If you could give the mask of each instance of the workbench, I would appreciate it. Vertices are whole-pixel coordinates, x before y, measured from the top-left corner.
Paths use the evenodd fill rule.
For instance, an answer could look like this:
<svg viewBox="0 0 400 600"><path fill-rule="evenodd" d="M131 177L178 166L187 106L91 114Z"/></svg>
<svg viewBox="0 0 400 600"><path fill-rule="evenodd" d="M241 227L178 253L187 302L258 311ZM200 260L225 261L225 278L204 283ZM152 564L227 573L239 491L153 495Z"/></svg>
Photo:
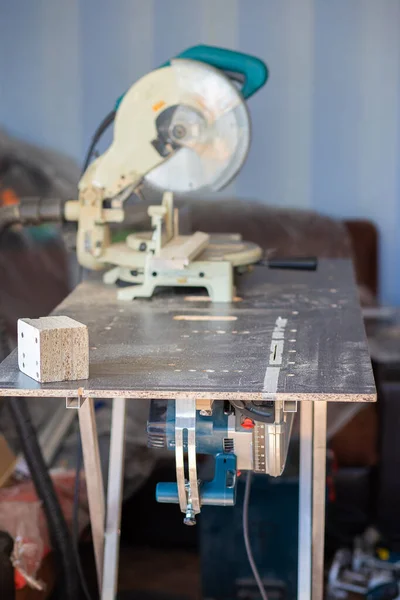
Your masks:
<svg viewBox="0 0 400 600"><path fill-rule="evenodd" d="M18 371L16 350L0 365L0 396L42 396L67 398L67 406L79 408L92 525L99 579L109 587L111 599L115 572L110 577L101 565L110 565L110 552L117 552L122 473L123 433L126 400L138 401L145 398L229 400L233 399L267 401L301 402L300 421L300 477L298 597L302 600L322 600L323 594L326 434L326 402L372 402L376 400L375 388L351 261L321 259L316 271L270 269L264 266L256 266L252 272L238 276L237 298L232 304L212 303L197 290L160 291L155 297L127 303L116 299L116 289L104 285L98 277L91 278L78 286L53 313L72 317L88 326L90 345L90 378L84 381L40 384ZM114 483L108 486L105 556L103 563L104 527L105 511L98 455L93 404L93 398L115 398L111 441L110 472L114 474ZM285 324L282 338L277 346L273 339L273 332L278 321Z"/></svg>

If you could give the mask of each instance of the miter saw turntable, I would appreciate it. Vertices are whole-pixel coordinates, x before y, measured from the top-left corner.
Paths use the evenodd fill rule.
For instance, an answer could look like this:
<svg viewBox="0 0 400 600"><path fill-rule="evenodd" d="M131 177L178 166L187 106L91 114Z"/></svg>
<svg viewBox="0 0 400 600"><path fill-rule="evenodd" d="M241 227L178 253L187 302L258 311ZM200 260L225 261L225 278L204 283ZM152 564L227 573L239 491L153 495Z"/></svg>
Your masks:
<svg viewBox="0 0 400 600"><path fill-rule="evenodd" d="M262 252L258 246L249 242L243 242L239 234L227 235L211 235L198 231L191 235L179 235L179 216L173 204L173 196L170 191L163 194L162 205L149 206L148 213L151 218L152 231L128 235L124 244L113 245L112 252L116 253L116 258L121 264L106 273L103 278L104 282L110 284L122 282L136 285L121 288L118 292L119 299L130 300L141 297L151 297L156 287L182 287L205 288L213 302L232 302L235 296L234 275L234 268L244 268L256 262L261 258ZM120 266L125 263L124 254L130 266Z"/></svg>
<svg viewBox="0 0 400 600"><path fill-rule="evenodd" d="M115 117L113 142L106 152L90 164L79 183L79 199L65 204L65 219L78 221L77 253L80 264L89 269L100 270L113 266L104 276L105 283L123 282L125 286L118 291L118 298L126 300L152 296L154 288L184 286L205 288L214 302L231 302L235 296L234 270L253 264L261 258L261 249L254 244L242 241L239 235L212 236L200 231L188 236L180 235L177 211L174 207L173 194L193 194L200 191L204 193L219 190L230 182L245 161L250 142L250 121L245 100L264 84L267 78L267 69L259 59L242 54L198 45L145 76L132 86L119 102ZM125 218L124 203L137 190L146 185L162 194L162 203L148 207L152 230L146 233L128 235L125 241L112 244L110 224L123 222ZM241 80L243 86L240 91L232 78Z"/></svg>

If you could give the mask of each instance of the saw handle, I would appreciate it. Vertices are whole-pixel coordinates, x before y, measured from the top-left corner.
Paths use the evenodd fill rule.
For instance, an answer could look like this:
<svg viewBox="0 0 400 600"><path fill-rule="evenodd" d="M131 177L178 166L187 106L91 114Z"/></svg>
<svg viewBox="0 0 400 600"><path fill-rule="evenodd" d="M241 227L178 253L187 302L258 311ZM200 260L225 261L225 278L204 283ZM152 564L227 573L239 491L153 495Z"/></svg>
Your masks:
<svg viewBox="0 0 400 600"><path fill-rule="evenodd" d="M238 73L244 76L244 83L241 92L245 99L250 97L266 83L268 76L268 71L267 67L263 61L253 56L239 52L217 47L205 45L199 45L188 48L175 58L189 59L204 62L224 71L234 73Z"/></svg>
<svg viewBox="0 0 400 600"><path fill-rule="evenodd" d="M271 269L301 270L312 271L317 270L318 264L318 259L315 257L285 257L283 258L275 258L260 260L256 264L261 266L265 266Z"/></svg>
<svg viewBox="0 0 400 600"><path fill-rule="evenodd" d="M253 56L239 52L218 47L203 45L198 45L189 48L183 51L174 58L177 58L194 60L206 63L225 72L227 76L235 80L243 80L243 85L241 89L241 93L246 100L260 89L266 82L268 78L268 68L262 60ZM125 94L123 94L117 100L115 104L115 110L118 110L120 104ZM170 65L170 60L160 66L163 67ZM235 77L235 73L242 77Z"/></svg>

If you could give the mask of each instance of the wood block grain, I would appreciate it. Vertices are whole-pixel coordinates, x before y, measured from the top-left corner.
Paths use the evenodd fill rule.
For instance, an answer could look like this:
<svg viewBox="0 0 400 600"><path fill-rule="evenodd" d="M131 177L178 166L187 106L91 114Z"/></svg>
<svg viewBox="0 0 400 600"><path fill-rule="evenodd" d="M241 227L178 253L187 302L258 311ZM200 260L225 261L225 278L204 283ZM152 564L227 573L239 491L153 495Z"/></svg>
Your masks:
<svg viewBox="0 0 400 600"><path fill-rule="evenodd" d="M52 316L36 319L18 319L18 364L21 371L30 377L41 383L87 379L89 375L89 350L88 329L85 325L66 316Z"/></svg>

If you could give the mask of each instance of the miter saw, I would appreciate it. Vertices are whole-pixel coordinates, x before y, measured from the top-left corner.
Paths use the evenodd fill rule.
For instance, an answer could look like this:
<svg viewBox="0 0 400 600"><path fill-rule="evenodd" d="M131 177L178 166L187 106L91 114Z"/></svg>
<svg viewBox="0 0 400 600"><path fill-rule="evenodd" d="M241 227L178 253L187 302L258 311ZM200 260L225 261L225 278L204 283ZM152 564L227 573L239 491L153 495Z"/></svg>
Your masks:
<svg viewBox="0 0 400 600"><path fill-rule="evenodd" d="M208 46L197 46L187 50L161 67L144 76L121 97L106 124L115 121L113 141L108 149L90 164L89 159L79 184L79 198L65 203L44 199L8 206L0 211L0 224L57 220L78 222L76 245L78 261L83 267L93 270L104 270L113 267L104 274L105 284L122 283L117 295L120 299L129 300L139 297L151 297L156 287L184 286L205 288L213 301L230 302L235 297L234 270L253 264L261 258L261 249L255 244L242 241L239 234L212 236L199 231L189 235L180 235L178 213L174 206L173 194L204 193L219 190L230 182L245 161L250 141L250 121L245 101L266 83L268 72L262 60L245 54ZM148 207L152 231L128 235L123 242L112 243L112 225L126 222L126 200L139 193L144 185L162 194L162 203Z"/></svg>
<svg viewBox="0 0 400 600"><path fill-rule="evenodd" d="M119 289L118 298L129 300L139 297L151 297L157 286L185 286L206 288L213 301L230 302L234 296L234 269L258 262L262 250L254 244L241 241L240 236L211 236L200 231L188 236L180 235L177 214L172 193L205 192L219 190L235 176L245 160L250 142L250 122L244 99L252 94L266 82L267 70L261 60L240 53L199 45L188 50L175 59L148 74L134 84L118 102L115 118L113 142L108 149L87 168L79 184L79 199L65 204L65 219L78 221L77 253L80 264L89 269L100 270L113 265L103 278L106 283L124 282L133 285ZM161 204L148 207L152 231L128 235L124 242L111 243L110 223L123 223L125 217L124 202L145 183L164 194ZM242 78L243 86L241 92L231 79Z"/></svg>

